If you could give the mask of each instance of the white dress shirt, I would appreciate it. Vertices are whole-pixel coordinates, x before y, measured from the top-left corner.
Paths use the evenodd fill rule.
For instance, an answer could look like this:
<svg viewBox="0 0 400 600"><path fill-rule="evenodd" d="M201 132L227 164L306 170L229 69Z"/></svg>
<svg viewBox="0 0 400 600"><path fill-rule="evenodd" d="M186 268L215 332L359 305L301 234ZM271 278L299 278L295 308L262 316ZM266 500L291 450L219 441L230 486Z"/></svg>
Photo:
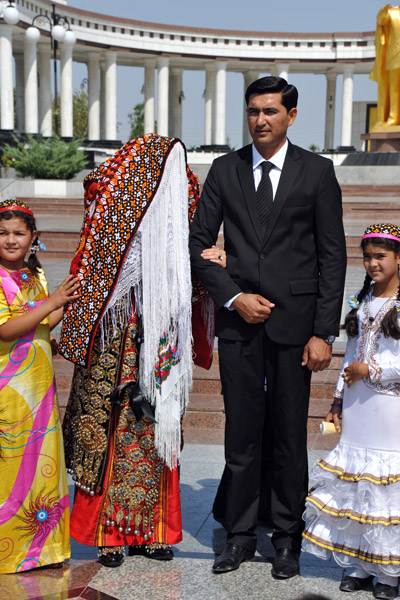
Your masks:
<svg viewBox="0 0 400 600"><path fill-rule="evenodd" d="M273 192L273 200L275 197L279 182L288 147L288 141L287 138L284 144L268 161L275 166L270 170L269 175L271 181ZM253 142L252 147L252 153L253 173L255 188L257 190L259 184L262 176L262 170L261 163L266 160L261 155L255 147ZM232 302L241 294L239 293L229 300L224 306L231 310L235 310L231 306Z"/></svg>

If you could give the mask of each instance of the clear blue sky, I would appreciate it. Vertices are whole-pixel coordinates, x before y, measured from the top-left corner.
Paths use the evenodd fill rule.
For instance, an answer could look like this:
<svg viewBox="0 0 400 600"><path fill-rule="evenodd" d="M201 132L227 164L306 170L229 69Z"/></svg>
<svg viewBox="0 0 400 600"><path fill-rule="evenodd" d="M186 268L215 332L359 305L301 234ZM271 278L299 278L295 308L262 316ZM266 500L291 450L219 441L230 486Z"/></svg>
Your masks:
<svg viewBox="0 0 400 600"><path fill-rule="evenodd" d="M149 2L138 2L134 0L118 0L112 3L105 0L68 0L68 4L85 10L139 20L172 24L225 29L301 32L345 32L374 31L376 15L385 2L379 0L283 0L279 2L270 0L254 3L235 0L156 0ZM299 115L290 132L290 137L293 142L306 147L314 143L322 148L324 132L325 77L315 75L295 75L288 79L298 87L300 95ZM199 77L199 72L184 72L183 88L186 98L183 104L183 141L189 146L203 144L203 104L204 76ZM129 135L127 115L135 104L142 101L143 69L131 69L118 67L118 115L120 139L125 142ZM241 74L227 73L227 118L226 129L231 145L241 146L243 78ZM376 100L376 84L364 76L356 76L354 83L354 100ZM339 76L337 88L336 136L335 143L339 144L341 81ZM87 76L85 67L74 65L75 88ZM62 5L58 10L62 14Z"/></svg>

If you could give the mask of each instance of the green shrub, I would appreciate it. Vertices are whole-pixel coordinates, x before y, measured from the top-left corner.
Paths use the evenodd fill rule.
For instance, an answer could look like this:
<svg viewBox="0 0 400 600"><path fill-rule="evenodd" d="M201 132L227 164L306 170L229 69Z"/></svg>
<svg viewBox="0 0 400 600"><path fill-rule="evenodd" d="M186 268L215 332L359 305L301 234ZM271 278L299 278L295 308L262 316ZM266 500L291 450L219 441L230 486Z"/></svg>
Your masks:
<svg viewBox="0 0 400 600"><path fill-rule="evenodd" d="M31 177L37 179L70 179L76 174L85 168L87 160L83 151L79 150L78 147L80 142L77 139L70 142L65 142L55 135L45 139L40 136L36 138L28 134L28 142L20 142L15 137L15 145L5 144L3 148L3 155L11 157L12 165L16 170L17 175L23 177Z"/></svg>

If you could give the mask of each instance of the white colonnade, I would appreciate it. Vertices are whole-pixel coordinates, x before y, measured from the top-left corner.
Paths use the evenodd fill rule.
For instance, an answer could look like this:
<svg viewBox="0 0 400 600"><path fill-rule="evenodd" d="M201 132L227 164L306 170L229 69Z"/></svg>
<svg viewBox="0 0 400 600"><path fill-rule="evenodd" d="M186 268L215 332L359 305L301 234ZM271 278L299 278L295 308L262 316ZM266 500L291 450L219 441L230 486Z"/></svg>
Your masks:
<svg viewBox="0 0 400 600"><path fill-rule="evenodd" d="M13 90L13 83L12 44L12 25L2 24L0 26L0 118L0 128L6 130L14 130L14 113Z"/></svg>
<svg viewBox="0 0 400 600"><path fill-rule="evenodd" d="M73 35L58 43L57 62L60 68L60 115L61 135L69 139L73 134L73 65L76 61L87 65L88 91L88 139L92 142L117 142L118 65L143 67L143 76L132 77L132 90L142 87L144 95L144 132L154 132L156 120L158 133L182 138L182 118L185 95L190 103L190 90L184 90L184 73L186 69L205 72L204 105L204 136L198 143L209 147L226 145L227 76L234 72L243 74L244 89L263 72L283 77L289 81L294 74L313 73L326 77L325 120L325 149L334 149L336 86L338 78L343 77L342 96L342 120L339 144L345 148L351 145L352 114L354 74L370 72L374 57L374 33L346 34L314 34L234 32L156 24L125 20L77 10L67 5L56 8L65 13ZM49 136L53 131L51 110L53 78L51 64L53 57L49 42L49 26L36 20L32 28L32 13L43 14L42 0L32 0L28 9L22 2L18 5L20 22L9 25L0 18L0 130L14 131L14 107L18 131ZM238 126L242 129L244 145L249 142L244 98L232 98L230 102L243 102L243 122ZM25 38L25 33L36 27L41 41L32 34ZM14 57L15 63L15 108L14 103Z"/></svg>

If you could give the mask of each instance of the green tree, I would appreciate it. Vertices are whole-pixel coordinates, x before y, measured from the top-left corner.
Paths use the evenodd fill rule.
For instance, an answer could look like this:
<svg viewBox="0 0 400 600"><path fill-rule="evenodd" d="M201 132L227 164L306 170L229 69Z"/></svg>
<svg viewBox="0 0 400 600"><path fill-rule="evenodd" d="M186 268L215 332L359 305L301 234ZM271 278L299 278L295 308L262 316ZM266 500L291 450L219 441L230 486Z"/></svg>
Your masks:
<svg viewBox="0 0 400 600"><path fill-rule="evenodd" d="M70 179L76 174L85 168L87 160L83 151L79 150L79 140L74 140L68 143L61 140L58 136L53 136L45 139L40 136L36 138L28 134L28 143L21 142L14 138L14 144L5 144L3 148L4 154L12 162L12 166L16 169L17 175L24 177L31 177L41 179Z"/></svg>
<svg viewBox="0 0 400 600"><path fill-rule="evenodd" d="M130 127L130 139L134 139L140 137L144 135L144 103L137 103L134 107L132 112L128 114L128 119Z"/></svg>
<svg viewBox="0 0 400 600"><path fill-rule="evenodd" d="M88 138L88 96L87 92L81 89L80 91L75 91L73 97L73 137L82 140Z"/></svg>
<svg viewBox="0 0 400 600"><path fill-rule="evenodd" d="M80 140L88 139L88 97L87 92L83 89L74 92L73 97L73 137ZM55 102L53 98L52 105L52 122L53 132L55 132ZM59 127L61 131L61 119L60 98L58 95L57 102L57 112L59 116Z"/></svg>

